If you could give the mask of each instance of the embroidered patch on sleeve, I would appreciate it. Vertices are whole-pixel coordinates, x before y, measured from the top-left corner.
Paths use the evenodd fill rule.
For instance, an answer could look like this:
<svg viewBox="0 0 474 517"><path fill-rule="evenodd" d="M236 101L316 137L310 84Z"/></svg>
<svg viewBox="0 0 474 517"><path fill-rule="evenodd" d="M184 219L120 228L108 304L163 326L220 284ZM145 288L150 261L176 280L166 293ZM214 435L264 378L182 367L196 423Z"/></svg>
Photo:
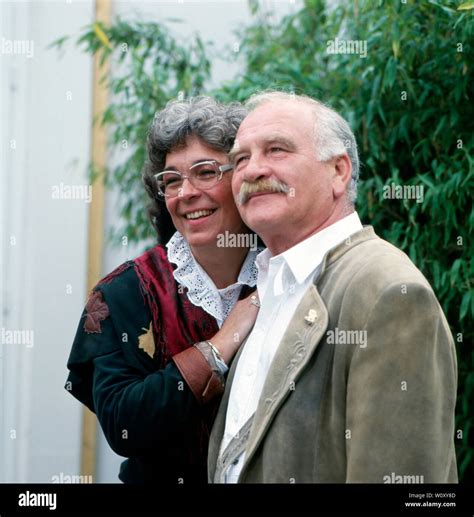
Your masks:
<svg viewBox="0 0 474 517"><path fill-rule="evenodd" d="M155 346L154 339L153 335L152 322L150 322L149 329L142 328L146 333L139 336L139 348L143 350L152 358L153 358L155 350Z"/></svg>
<svg viewBox="0 0 474 517"><path fill-rule="evenodd" d="M101 333L102 331L100 322L109 316L109 309L103 298L101 291L95 291L89 298L85 308L86 312L86 318L84 326L84 331L87 333Z"/></svg>

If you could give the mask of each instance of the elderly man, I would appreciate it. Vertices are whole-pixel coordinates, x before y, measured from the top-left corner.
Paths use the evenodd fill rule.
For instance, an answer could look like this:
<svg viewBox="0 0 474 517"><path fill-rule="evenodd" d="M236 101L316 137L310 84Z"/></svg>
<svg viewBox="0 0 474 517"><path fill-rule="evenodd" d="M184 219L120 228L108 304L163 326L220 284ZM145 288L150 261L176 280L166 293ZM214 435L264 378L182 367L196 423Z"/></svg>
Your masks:
<svg viewBox="0 0 474 517"><path fill-rule="evenodd" d="M212 432L209 456L209 475L212 482L242 483L457 482L454 442L454 414L457 378L455 348L448 324L429 283L405 254L376 235L372 227L363 227L354 208L359 164L355 139L346 121L334 111L313 99L275 92L256 95L248 102L250 111L240 127L231 156L234 165L233 190L244 222L261 236L268 248L258 256L258 290L261 306L255 326L231 368L225 392Z"/></svg>

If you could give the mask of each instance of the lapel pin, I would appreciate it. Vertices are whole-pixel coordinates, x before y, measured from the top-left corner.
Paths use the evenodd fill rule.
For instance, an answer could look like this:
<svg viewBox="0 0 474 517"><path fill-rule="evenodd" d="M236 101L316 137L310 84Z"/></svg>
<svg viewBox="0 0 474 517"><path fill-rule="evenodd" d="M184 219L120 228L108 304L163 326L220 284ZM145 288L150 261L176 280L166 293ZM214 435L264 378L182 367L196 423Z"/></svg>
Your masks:
<svg viewBox="0 0 474 517"><path fill-rule="evenodd" d="M314 324L317 318L317 311L313 309L312 308L304 318L305 321L310 325Z"/></svg>

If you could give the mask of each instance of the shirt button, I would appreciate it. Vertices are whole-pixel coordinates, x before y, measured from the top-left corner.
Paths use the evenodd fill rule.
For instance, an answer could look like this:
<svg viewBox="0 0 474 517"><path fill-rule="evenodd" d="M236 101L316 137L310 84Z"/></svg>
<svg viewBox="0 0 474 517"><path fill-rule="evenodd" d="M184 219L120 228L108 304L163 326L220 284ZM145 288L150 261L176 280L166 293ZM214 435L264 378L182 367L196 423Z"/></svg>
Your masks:
<svg viewBox="0 0 474 517"><path fill-rule="evenodd" d="M250 369L250 370L247 371L247 376L249 376L249 377L254 375L254 371Z"/></svg>

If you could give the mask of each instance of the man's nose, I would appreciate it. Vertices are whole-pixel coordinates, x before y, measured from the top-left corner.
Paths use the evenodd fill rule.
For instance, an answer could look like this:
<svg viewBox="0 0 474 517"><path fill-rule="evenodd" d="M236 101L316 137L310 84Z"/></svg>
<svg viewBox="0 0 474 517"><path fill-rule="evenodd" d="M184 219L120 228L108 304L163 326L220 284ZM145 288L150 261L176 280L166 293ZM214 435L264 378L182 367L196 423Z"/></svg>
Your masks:
<svg viewBox="0 0 474 517"><path fill-rule="evenodd" d="M263 179L268 177L272 174L272 170L268 163L268 161L262 154L256 154L249 157L247 165L244 170L244 180L250 182L254 182L260 179Z"/></svg>

